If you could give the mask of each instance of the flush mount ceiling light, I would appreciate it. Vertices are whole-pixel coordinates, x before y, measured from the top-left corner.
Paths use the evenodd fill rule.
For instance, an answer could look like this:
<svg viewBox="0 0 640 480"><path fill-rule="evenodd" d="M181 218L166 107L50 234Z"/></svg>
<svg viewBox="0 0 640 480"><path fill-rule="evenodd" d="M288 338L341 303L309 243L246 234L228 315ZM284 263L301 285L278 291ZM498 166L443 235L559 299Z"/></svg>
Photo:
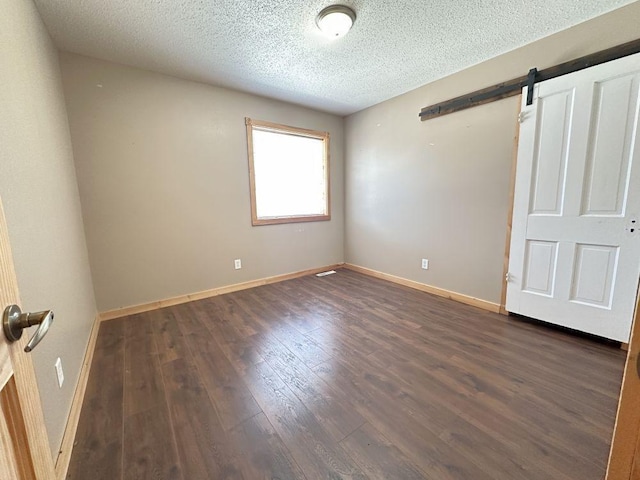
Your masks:
<svg viewBox="0 0 640 480"><path fill-rule="evenodd" d="M355 12L349 7L341 5L333 5L323 9L318 15L316 19L316 23L319 29L329 38L337 38L346 34L352 26L356 18Z"/></svg>

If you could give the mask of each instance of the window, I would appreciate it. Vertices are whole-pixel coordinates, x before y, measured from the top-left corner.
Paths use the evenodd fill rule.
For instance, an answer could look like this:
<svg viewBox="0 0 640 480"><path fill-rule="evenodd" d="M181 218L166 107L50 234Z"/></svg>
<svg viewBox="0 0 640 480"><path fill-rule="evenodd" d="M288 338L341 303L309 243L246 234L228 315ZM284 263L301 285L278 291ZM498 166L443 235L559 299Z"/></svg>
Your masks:
<svg viewBox="0 0 640 480"><path fill-rule="evenodd" d="M257 225L330 220L329 177L329 133L297 128L246 118L250 177L252 224Z"/></svg>

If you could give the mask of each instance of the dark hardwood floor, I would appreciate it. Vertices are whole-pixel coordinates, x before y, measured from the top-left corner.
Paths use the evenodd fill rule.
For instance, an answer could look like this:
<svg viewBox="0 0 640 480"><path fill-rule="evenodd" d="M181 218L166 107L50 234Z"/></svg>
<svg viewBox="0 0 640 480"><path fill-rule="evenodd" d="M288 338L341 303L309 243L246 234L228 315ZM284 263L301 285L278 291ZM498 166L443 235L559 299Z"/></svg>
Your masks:
<svg viewBox="0 0 640 480"><path fill-rule="evenodd" d="M341 269L337 274L321 278L311 276L102 323L67 478L82 480L159 479L203 480L208 479L434 479L505 479L602 480L610 444L625 354L616 348L545 327L491 313Z"/></svg>

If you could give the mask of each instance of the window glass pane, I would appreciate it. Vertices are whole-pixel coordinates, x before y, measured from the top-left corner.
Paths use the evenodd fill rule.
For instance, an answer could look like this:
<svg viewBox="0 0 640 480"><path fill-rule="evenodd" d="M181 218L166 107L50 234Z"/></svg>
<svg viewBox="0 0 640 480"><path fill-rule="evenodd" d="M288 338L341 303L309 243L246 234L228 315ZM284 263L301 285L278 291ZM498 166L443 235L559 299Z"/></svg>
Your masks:
<svg viewBox="0 0 640 480"><path fill-rule="evenodd" d="M319 139L266 131L253 128L253 156L257 218L285 216L322 215L327 214L327 205L325 181L324 141Z"/></svg>

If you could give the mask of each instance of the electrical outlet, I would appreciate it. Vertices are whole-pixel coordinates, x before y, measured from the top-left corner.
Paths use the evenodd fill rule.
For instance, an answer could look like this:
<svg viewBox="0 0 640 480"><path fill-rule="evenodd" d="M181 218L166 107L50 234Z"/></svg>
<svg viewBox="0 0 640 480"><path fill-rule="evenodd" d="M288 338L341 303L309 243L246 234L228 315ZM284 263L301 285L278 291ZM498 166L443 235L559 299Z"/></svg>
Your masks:
<svg viewBox="0 0 640 480"><path fill-rule="evenodd" d="M428 259L422 259L421 268L427 270L429 266L429 262Z"/></svg>
<svg viewBox="0 0 640 480"><path fill-rule="evenodd" d="M242 267L241 259L235 259L234 262L234 266L236 270L239 269L243 268Z"/></svg>
<svg viewBox="0 0 640 480"><path fill-rule="evenodd" d="M56 371L58 382L59 387L61 388L63 384L64 380L64 375L62 366L61 359L58 357L54 365Z"/></svg>

